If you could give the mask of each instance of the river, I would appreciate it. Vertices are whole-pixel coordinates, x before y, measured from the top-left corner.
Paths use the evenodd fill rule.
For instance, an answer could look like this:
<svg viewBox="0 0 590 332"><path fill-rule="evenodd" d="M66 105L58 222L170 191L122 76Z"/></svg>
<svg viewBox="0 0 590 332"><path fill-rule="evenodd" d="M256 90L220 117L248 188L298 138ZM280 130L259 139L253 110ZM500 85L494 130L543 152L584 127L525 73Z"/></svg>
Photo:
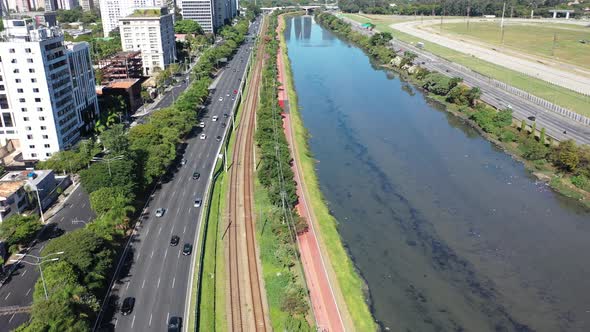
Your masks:
<svg viewBox="0 0 590 332"><path fill-rule="evenodd" d="M474 129L427 100L421 92L391 72L376 67L362 51L319 26L308 16L288 19L285 33L303 120L310 134L310 149L318 161L317 170L321 188L336 219L342 239L369 288L372 312L383 328L402 331L590 331L590 213L574 202L551 191L547 185L537 181L516 161L479 135Z"/></svg>

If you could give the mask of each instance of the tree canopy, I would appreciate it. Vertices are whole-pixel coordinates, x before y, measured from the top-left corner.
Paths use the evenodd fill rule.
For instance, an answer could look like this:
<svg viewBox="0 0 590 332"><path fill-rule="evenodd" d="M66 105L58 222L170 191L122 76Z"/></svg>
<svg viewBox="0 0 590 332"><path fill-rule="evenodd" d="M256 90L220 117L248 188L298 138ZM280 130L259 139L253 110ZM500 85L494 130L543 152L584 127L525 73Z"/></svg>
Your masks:
<svg viewBox="0 0 590 332"><path fill-rule="evenodd" d="M203 30L199 23L193 20L187 20L189 19L185 20L180 20L176 21L174 25L175 33L182 34L203 34Z"/></svg>

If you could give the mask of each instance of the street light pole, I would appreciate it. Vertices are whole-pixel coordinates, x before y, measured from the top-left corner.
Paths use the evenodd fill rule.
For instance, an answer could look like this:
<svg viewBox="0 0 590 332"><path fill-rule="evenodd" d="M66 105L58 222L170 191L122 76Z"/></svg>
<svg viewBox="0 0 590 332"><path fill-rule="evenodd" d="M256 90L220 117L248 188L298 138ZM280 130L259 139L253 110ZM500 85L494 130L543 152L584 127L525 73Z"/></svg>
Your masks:
<svg viewBox="0 0 590 332"><path fill-rule="evenodd" d="M35 186L35 188L34 190L36 193L38 203L41 217L42 223L45 224L45 220L42 208L42 205L39 193L39 189Z"/></svg>
<svg viewBox="0 0 590 332"><path fill-rule="evenodd" d="M40 274L42 281L45 297L47 301L48 299L48 293L41 265L48 262L58 261L59 259L58 257L50 259L43 261L43 259L53 255L60 255L64 253L62 250L61 252L57 252L49 254L45 256L40 257L32 255L22 254L18 254L15 256L23 257L23 259L29 256L34 258L37 259L37 262L29 262L22 260L20 262L38 267L40 272ZM19 262L18 260L11 260L11 262Z"/></svg>

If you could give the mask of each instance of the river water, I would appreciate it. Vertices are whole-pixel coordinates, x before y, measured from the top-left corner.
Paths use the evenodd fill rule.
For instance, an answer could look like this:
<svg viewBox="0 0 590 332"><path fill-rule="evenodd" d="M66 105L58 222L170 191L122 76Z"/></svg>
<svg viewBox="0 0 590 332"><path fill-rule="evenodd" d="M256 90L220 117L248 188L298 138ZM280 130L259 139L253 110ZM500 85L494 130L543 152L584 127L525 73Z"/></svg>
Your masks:
<svg viewBox="0 0 590 332"><path fill-rule="evenodd" d="M285 33L303 120L310 133L310 148L318 161L317 168L321 188L338 223L342 239L369 288L372 312L383 328L401 331L590 331L590 213L575 203L554 193L527 173L521 164L499 150L464 123L425 99L422 93L390 72L375 67L363 52L316 24L311 17L289 18Z"/></svg>

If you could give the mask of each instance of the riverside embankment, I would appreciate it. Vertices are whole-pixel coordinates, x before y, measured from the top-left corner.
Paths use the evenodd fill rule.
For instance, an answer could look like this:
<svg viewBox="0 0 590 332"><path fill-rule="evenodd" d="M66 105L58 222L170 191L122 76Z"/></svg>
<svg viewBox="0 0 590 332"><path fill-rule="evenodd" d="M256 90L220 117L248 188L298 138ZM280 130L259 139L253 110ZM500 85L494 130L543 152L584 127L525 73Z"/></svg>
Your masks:
<svg viewBox="0 0 590 332"><path fill-rule="evenodd" d="M447 113L427 100L422 92L402 80L394 73L374 66L362 51L315 24L311 17L288 18L285 34L302 119L310 135L309 148L317 160L316 168L320 187L339 226L340 235L369 287L373 312L382 325L393 330L433 331L438 330L505 331L585 331L590 329L590 295L586 291L590 285L590 269L579 257L590 250L590 214L574 202L554 193L543 183L538 182L517 162L490 143L462 120Z"/></svg>

